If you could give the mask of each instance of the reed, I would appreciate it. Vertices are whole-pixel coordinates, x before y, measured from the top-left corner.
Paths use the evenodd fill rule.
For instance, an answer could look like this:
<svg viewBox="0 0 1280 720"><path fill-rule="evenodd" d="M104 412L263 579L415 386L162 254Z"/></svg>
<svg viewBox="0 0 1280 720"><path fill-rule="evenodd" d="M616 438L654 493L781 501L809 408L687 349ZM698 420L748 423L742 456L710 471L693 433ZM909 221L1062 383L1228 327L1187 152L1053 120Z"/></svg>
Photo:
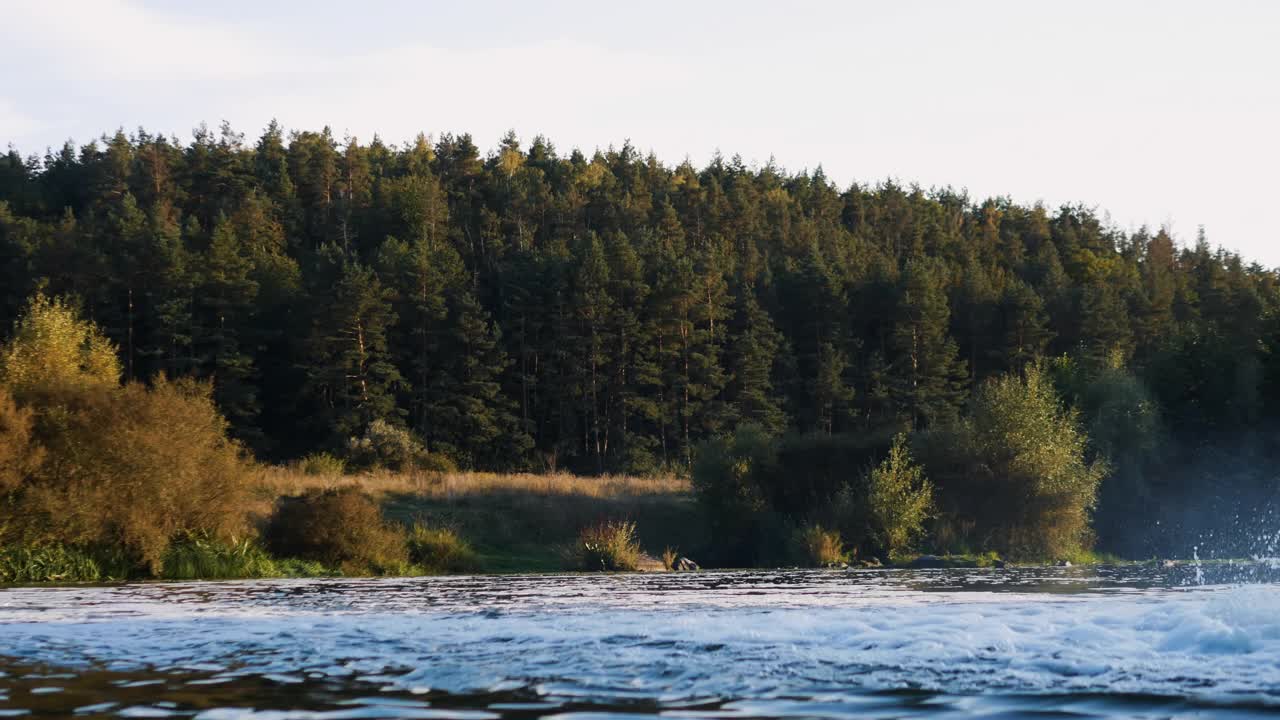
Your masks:
<svg viewBox="0 0 1280 720"><path fill-rule="evenodd" d="M164 557L161 578L173 580L221 579L235 579L265 577L275 577L281 574L274 561L260 545L247 539L226 543L204 536L193 536L171 544Z"/></svg>
<svg viewBox="0 0 1280 720"><path fill-rule="evenodd" d="M606 520L584 528L580 534L571 558L578 569L593 571L631 571L637 569L642 559L642 553L636 537L636 523L628 521Z"/></svg>
<svg viewBox="0 0 1280 720"><path fill-rule="evenodd" d="M844 547L840 532L828 530L816 525L809 525L797 531L795 539L796 556L799 563L812 567L824 567L847 562L849 556Z"/></svg>
<svg viewBox="0 0 1280 720"><path fill-rule="evenodd" d="M72 547L56 544L35 546L13 546L0 548L0 583L9 584L48 582L95 582L113 579L123 579L129 575L129 566L118 553L95 553Z"/></svg>

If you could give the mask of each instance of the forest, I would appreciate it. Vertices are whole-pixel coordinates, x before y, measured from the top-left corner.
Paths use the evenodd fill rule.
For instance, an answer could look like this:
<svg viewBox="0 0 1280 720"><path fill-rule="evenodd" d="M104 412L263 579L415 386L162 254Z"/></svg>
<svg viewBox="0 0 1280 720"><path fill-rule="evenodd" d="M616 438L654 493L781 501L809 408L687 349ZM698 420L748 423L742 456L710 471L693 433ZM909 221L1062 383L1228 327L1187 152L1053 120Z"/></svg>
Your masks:
<svg viewBox="0 0 1280 720"><path fill-rule="evenodd" d="M665 164L630 145L563 154L542 136L524 144L511 133L486 153L467 134L418 138L402 145L335 137L330 130L287 132L274 122L257 138L201 127L189 143L139 130L26 157L13 147L0 160L0 328L12 328L33 296L70 298L115 347L125 381L204 380L233 437L263 460L281 462L319 452L349 456L386 427L410 433L436 462L484 471L566 470L581 474L689 474L709 446L727 452L742 428L785 440L777 456L826 447L861 468L907 452L896 438L911 438L947 513L948 497L971 491L936 460L939 434L1028 393L1048 392L1080 429L1080 466L1098 485L1090 521L1100 548L1134 557L1181 551L1207 537L1243 553L1272 520L1254 517L1277 498L1277 416L1280 412L1280 274L1211 245L1204 231L1183 244L1162 229L1120 230L1086 204L1052 208L892 182L839 187L818 170L795 172L716 155L705 167ZM798 493L783 464L777 483Z"/></svg>

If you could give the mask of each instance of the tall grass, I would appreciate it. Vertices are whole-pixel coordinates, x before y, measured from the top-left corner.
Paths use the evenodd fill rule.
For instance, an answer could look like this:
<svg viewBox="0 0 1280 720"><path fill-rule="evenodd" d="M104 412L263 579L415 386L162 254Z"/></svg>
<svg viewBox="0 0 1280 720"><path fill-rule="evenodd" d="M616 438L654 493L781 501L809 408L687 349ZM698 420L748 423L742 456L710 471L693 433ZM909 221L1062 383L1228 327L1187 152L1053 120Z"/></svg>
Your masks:
<svg viewBox="0 0 1280 720"><path fill-rule="evenodd" d="M605 520L587 527L582 530L574 547L571 559L578 569L593 571L632 571L638 568L642 555L636 536L636 523L628 521Z"/></svg>
<svg viewBox="0 0 1280 720"><path fill-rule="evenodd" d="M663 551L661 558L663 568L669 571L675 569L676 562L679 558L679 554L677 549L670 546L666 546Z"/></svg>
<svg viewBox="0 0 1280 720"><path fill-rule="evenodd" d="M73 582L94 582L112 579L123 579L128 573L127 565L106 554L100 556L78 549L60 545L0 547L0 583Z"/></svg>
<svg viewBox="0 0 1280 720"><path fill-rule="evenodd" d="M340 472L315 468L308 472L298 465L260 467L255 474L255 482L265 493L273 496L296 495L315 489L325 490L345 486L354 486L375 496L387 494L412 494L428 500L455 500L502 495L537 497L639 498L689 494L691 485L687 479L672 475L649 477L610 475L596 477L557 473L550 474L416 471L395 472L384 470L373 470L356 475L345 475Z"/></svg>
<svg viewBox="0 0 1280 720"><path fill-rule="evenodd" d="M256 543L246 539L227 543L210 538L197 536L188 538L170 545L164 557L161 578L173 580L221 579L234 579L277 576L281 574L274 560Z"/></svg>
<svg viewBox="0 0 1280 720"><path fill-rule="evenodd" d="M800 564L812 567L823 567L840 564L848 561L849 556L845 549L844 544L839 532L827 530L819 526L809 525L797 531L794 541L796 559Z"/></svg>
<svg viewBox="0 0 1280 720"><path fill-rule="evenodd" d="M297 461L292 468L306 476L317 477L339 477L345 474L347 464L346 460L330 453L322 452L311 454Z"/></svg>

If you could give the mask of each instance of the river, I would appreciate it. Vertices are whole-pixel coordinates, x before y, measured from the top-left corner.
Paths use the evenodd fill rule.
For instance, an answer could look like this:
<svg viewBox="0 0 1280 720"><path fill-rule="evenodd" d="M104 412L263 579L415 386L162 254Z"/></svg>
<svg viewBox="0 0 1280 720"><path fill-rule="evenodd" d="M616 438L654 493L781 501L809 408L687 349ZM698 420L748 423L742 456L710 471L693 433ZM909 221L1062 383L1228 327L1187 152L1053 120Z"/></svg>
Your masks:
<svg viewBox="0 0 1280 720"><path fill-rule="evenodd" d="M314 718L592 718L651 715L673 718L1250 717L1280 712L1280 573L1267 565L1160 568L1147 566L894 571L759 571L652 574L244 581L0 589L0 717L196 717L204 720Z"/></svg>

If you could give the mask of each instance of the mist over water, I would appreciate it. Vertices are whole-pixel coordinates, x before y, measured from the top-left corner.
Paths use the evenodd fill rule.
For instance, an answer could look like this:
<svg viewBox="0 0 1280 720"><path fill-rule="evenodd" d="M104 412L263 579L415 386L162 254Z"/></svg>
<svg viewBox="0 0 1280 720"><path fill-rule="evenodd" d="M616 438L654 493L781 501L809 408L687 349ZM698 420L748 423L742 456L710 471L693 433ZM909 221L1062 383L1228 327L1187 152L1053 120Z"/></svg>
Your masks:
<svg viewBox="0 0 1280 720"><path fill-rule="evenodd" d="M455 717L484 718L624 712L686 717L916 717L1021 716L1065 711L1076 717L1246 716L1280 711L1280 570L1268 563L1207 563L1174 567L1026 568L1002 570L721 572L692 574L472 577L414 579L270 581L0 589L0 715L77 716L193 716L205 718Z"/></svg>

